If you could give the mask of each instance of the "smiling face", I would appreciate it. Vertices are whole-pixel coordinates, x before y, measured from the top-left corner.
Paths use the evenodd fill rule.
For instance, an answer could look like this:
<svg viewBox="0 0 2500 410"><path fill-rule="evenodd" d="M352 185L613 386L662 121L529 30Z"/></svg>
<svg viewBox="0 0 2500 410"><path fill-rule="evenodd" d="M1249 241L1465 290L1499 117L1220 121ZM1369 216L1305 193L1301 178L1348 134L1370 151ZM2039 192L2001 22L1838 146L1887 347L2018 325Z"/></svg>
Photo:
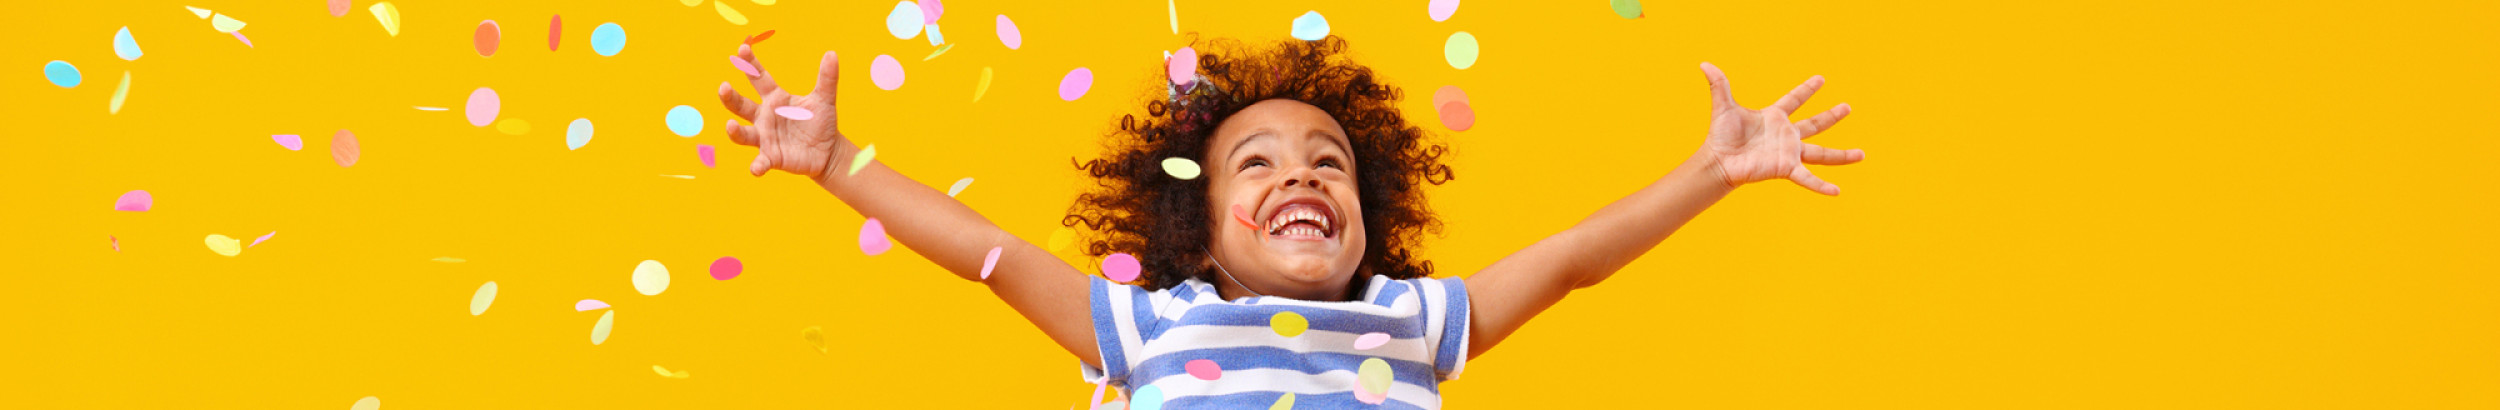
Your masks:
<svg viewBox="0 0 2500 410"><path fill-rule="evenodd" d="M1207 165L1210 226L1217 226L1210 250L1234 280L1261 294L1307 300L1343 300L1364 255L1366 242L1352 153L1346 132L1327 112L1304 102L1279 99L1255 103L1224 120L1215 130L1202 163ZM1231 283L1217 281L1226 298L1249 296Z"/></svg>

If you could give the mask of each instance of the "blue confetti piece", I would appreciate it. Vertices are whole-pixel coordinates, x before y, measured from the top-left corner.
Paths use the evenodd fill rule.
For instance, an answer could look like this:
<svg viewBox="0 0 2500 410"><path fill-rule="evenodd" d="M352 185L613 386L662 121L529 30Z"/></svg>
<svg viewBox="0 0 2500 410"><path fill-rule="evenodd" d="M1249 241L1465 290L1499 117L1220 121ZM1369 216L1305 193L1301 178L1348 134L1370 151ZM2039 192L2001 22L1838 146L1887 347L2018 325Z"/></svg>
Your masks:
<svg viewBox="0 0 2500 410"><path fill-rule="evenodd" d="M1128 408L1132 410L1159 410L1164 403L1164 394L1157 386L1149 385L1138 389L1132 394Z"/></svg>
<svg viewBox="0 0 2500 410"><path fill-rule="evenodd" d="M585 118L579 118L570 123L566 132L566 141L569 150L577 150L591 141L594 131L592 122Z"/></svg>
<svg viewBox="0 0 2500 410"><path fill-rule="evenodd" d="M621 26L611 22L596 27L591 37L591 41L594 52L603 56L613 56L620 52L627 42L627 37Z"/></svg>
<svg viewBox="0 0 2500 410"><path fill-rule="evenodd" d="M113 48L117 56L127 61L134 61L144 55L143 51L135 41L127 27L122 27L115 35L113 44Z"/></svg>
<svg viewBox="0 0 2500 410"><path fill-rule="evenodd" d="M916 3L909 1L901 1L890 13L886 20L886 26L890 34L899 39L910 39L918 36L926 22L922 9Z"/></svg>
<svg viewBox="0 0 2500 410"><path fill-rule="evenodd" d="M56 60L46 64L44 72L47 79L54 84L61 87L69 88L78 86L83 79L78 69L68 62Z"/></svg>
<svg viewBox="0 0 2500 410"><path fill-rule="evenodd" d="M697 109L686 105L678 105L667 112L665 122L670 131L682 137L691 137L700 133L703 129L703 117Z"/></svg>
<svg viewBox="0 0 2500 410"><path fill-rule="evenodd" d="M1319 13L1315 11L1310 11L1294 20L1291 32L1292 37L1303 40L1314 41L1327 37L1330 33L1330 26L1326 19Z"/></svg>

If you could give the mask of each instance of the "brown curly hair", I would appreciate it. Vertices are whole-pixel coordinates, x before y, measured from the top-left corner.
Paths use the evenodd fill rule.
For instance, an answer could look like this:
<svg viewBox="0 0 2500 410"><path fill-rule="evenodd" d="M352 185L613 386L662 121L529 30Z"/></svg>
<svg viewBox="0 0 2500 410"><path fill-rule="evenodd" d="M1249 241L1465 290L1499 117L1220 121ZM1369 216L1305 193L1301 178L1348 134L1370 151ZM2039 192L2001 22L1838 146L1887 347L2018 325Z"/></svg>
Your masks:
<svg viewBox="0 0 2500 410"><path fill-rule="evenodd" d="M1201 80L1186 89L1155 87L1166 92L1149 95L1144 116L1125 114L1107 137L1104 156L1076 166L1094 178L1096 185L1080 195L1061 223L1067 227L1086 226L1085 253L1099 258L1116 252L1134 255L1144 268L1137 284L1149 289L1165 289L1192 278L1213 282L1215 272L1201 262L1214 234L1209 223L1207 181L1203 178L1184 180L1168 176L1159 163L1166 158L1201 158L1216 126L1246 107L1270 99L1288 99L1310 104L1330 114L1346 131L1352 148L1367 243L1358 271L1403 280L1431 275L1433 265L1415 255L1425 234L1439 234L1440 223L1427 207L1420 183L1441 184L1455 178L1447 165L1439 163L1448 146L1425 143L1425 131L1405 121L1395 104L1401 97L1399 89L1381 83L1371 69L1350 60L1345 40L1333 36L1317 41L1285 40L1265 50L1253 50L1235 41L1221 40L1202 46L1197 73ZM1156 75L1158 83L1171 84L1164 76Z"/></svg>

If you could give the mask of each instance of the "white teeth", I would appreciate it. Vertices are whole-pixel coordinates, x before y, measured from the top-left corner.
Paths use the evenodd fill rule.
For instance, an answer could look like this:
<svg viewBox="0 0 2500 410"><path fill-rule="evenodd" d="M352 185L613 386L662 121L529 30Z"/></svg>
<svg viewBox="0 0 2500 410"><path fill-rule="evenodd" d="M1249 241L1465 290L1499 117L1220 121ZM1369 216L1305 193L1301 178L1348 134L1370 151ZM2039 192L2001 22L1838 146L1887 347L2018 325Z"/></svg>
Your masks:
<svg viewBox="0 0 2500 410"><path fill-rule="evenodd" d="M1277 235L1298 235L1323 236L1332 224L1325 214L1310 209L1295 209L1273 216L1267 229ZM1296 222L1307 222L1319 226L1315 228L1306 228L1302 227L1288 228L1286 227Z"/></svg>

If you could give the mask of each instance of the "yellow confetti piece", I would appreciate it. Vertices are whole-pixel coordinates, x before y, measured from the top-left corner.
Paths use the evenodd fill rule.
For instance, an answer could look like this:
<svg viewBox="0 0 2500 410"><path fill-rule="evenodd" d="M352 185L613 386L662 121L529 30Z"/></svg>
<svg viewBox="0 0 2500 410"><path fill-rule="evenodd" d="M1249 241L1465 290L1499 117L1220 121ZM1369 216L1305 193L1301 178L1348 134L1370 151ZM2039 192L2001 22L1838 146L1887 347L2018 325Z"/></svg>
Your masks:
<svg viewBox="0 0 2500 410"><path fill-rule="evenodd" d="M981 75L977 84L975 93L973 97L974 102L980 101L992 82L993 78L993 71L991 67L983 67Z"/></svg>
<svg viewBox="0 0 2500 410"><path fill-rule="evenodd" d="M692 7L702 4L703 0L680 0L681 4L685 6Z"/></svg>
<svg viewBox="0 0 2500 410"><path fill-rule="evenodd" d="M1361 363L1358 369L1358 375L1363 389L1373 394L1385 394L1391 386L1393 379L1392 369L1384 360L1375 357L1367 359Z"/></svg>
<svg viewBox="0 0 2500 410"><path fill-rule="evenodd" d="M211 19L213 28L217 31L223 33L230 33L242 29L248 24L220 13L213 15Z"/></svg>
<svg viewBox="0 0 2500 410"><path fill-rule="evenodd" d="M474 294L470 306L470 311L473 316L479 316L490 308L498 293L498 285L492 281L484 283Z"/></svg>
<svg viewBox="0 0 2500 410"><path fill-rule="evenodd" d="M504 134L517 136L526 134L532 130L531 124L527 121L515 118L507 118L497 122L496 126L496 130Z"/></svg>
<svg viewBox="0 0 2500 410"><path fill-rule="evenodd" d="M213 12L209 9L205 9L189 6L185 6L185 8L195 14L198 18L205 19L210 18Z"/></svg>
<svg viewBox="0 0 2500 410"><path fill-rule="evenodd" d="M205 243L208 248L217 254L229 257L237 256L242 250L242 245L239 240L219 234L210 234L205 239Z"/></svg>
<svg viewBox="0 0 2500 410"><path fill-rule="evenodd" d="M942 55L954 48L954 44L950 43L936 50L928 56L924 57L923 61L929 61Z"/></svg>
<svg viewBox="0 0 2500 410"><path fill-rule="evenodd" d="M659 365L653 365L652 368L657 374L663 377L667 377L673 375L670 371L664 367Z"/></svg>
<svg viewBox="0 0 2500 410"><path fill-rule="evenodd" d="M381 402L379 398L375 396L368 396L360 399L351 405L351 410L380 410Z"/></svg>
<svg viewBox="0 0 2500 410"><path fill-rule="evenodd" d="M1049 251L1054 252L1059 252L1065 250L1075 242L1075 234L1074 230L1066 227L1063 227L1053 231L1048 241Z"/></svg>
<svg viewBox="0 0 2500 410"><path fill-rule="evenodd" d="M124 104L131 82L131 73L126 70L124 76L119 86L111 97L109 107L109 113L113 114L117 114Z"/></svg>
<svg viewBox="0 0 2500 410"><path fill-rule="evenodd" d="M755 4L762 5L767 5L767 6L776 4L777 0L752 0Z"/></svg>
<svg viewBox="0 0 2500 410"><path fill-rule="evenodd" d="M1170 176L1184 180L1189 180L1194 179L1201 175L1202 170L1197 163L1189 159L1176 157L1164 159L1161 163L1162 167Z"/></svg>
<svg viewBox="0 0 2500 410"><path fill-rule="evenodd" d="M1177 34L1178 29L1177 12L1176 3L1172 0L1167 0L1167 15L1170 28L1173 34Z"/></svg>
<svg viewBox="0 0 2500 410"><path fill-rule="evenodd" d="M599 345L609 338L612 330L614 310L608 310L596 323L591 331L591 340L594 345Z"/></svg>
<svg viewBox="0 0 2500 410"><path fill-rule="evenodd" d="M967 177L956 182L948 189L948 197L954 197L974 182L974 179Z"/></svg>
<svg viewBox="0 0 2500 410"><path fill-rule="evenodd" d="M671 371L662 366L656 365L652 365L653 370L661 376L673 379L686 379L690 377L690 373L682 370L675 371Z"/></svg>
<svg viewBox="0 0 2500 410"><path fill-rule="evenodd" d="M390 36L394 37L400 32L400 11L391 3L386 1L373 4L368 10L386 30Z"/></svg>
<svg viewBox="0 0 2500 410"><path fill-rule="evenodd" d="M1293 407L1295 399L1295 394L1289 392L1283 394L1274 404L1269 407L1270 410L1288 410Z"/></svg>
<svg viewBox="0 0 2500 410"><path fill-rule="evenodd" d="M444 257L439 257L431 259L431 261L446 263L462 263L467 261L461 258L451 257L446 256Z"/></svg>
<svg viewBox="0 0 2500 410"><path fill-rule="evenodd" d="M740 13L731 7L724 1L714 1L716 11L726 20L735 25L744 25L748 23L748 19Z"/></svg>
<svg viewBox="0 0 2500 410"><path fill-rule="evenodd" d="M860 151L854 159L848 169L847 174L853 176L873 160L876 154L876 149L874 145L870 144Z"/></svg>
<svg viewBox="0 0 2500 410"><path fill-rule="evenodd" d="M1277 313L1271 317L1271 327L1276 334L1286 337L1295 337L1305 332L1309 325L1307 319L1295 312L1287 311Z"/></svg>
<svg viewBox="0 0 2500 410"><path fill-rule="evenodd" d="M664 174L659 176L670 178L690 180L692 179L696 179L696 177L691 175L684 175Z"/></svg>
<svg viewBox="0 0 2500 410"><path fill-rule="evenodd" d="M811 326L802 330L801 334L803 339L820 352L820 354L829 353L830 348L821 326Z"/></svg>

